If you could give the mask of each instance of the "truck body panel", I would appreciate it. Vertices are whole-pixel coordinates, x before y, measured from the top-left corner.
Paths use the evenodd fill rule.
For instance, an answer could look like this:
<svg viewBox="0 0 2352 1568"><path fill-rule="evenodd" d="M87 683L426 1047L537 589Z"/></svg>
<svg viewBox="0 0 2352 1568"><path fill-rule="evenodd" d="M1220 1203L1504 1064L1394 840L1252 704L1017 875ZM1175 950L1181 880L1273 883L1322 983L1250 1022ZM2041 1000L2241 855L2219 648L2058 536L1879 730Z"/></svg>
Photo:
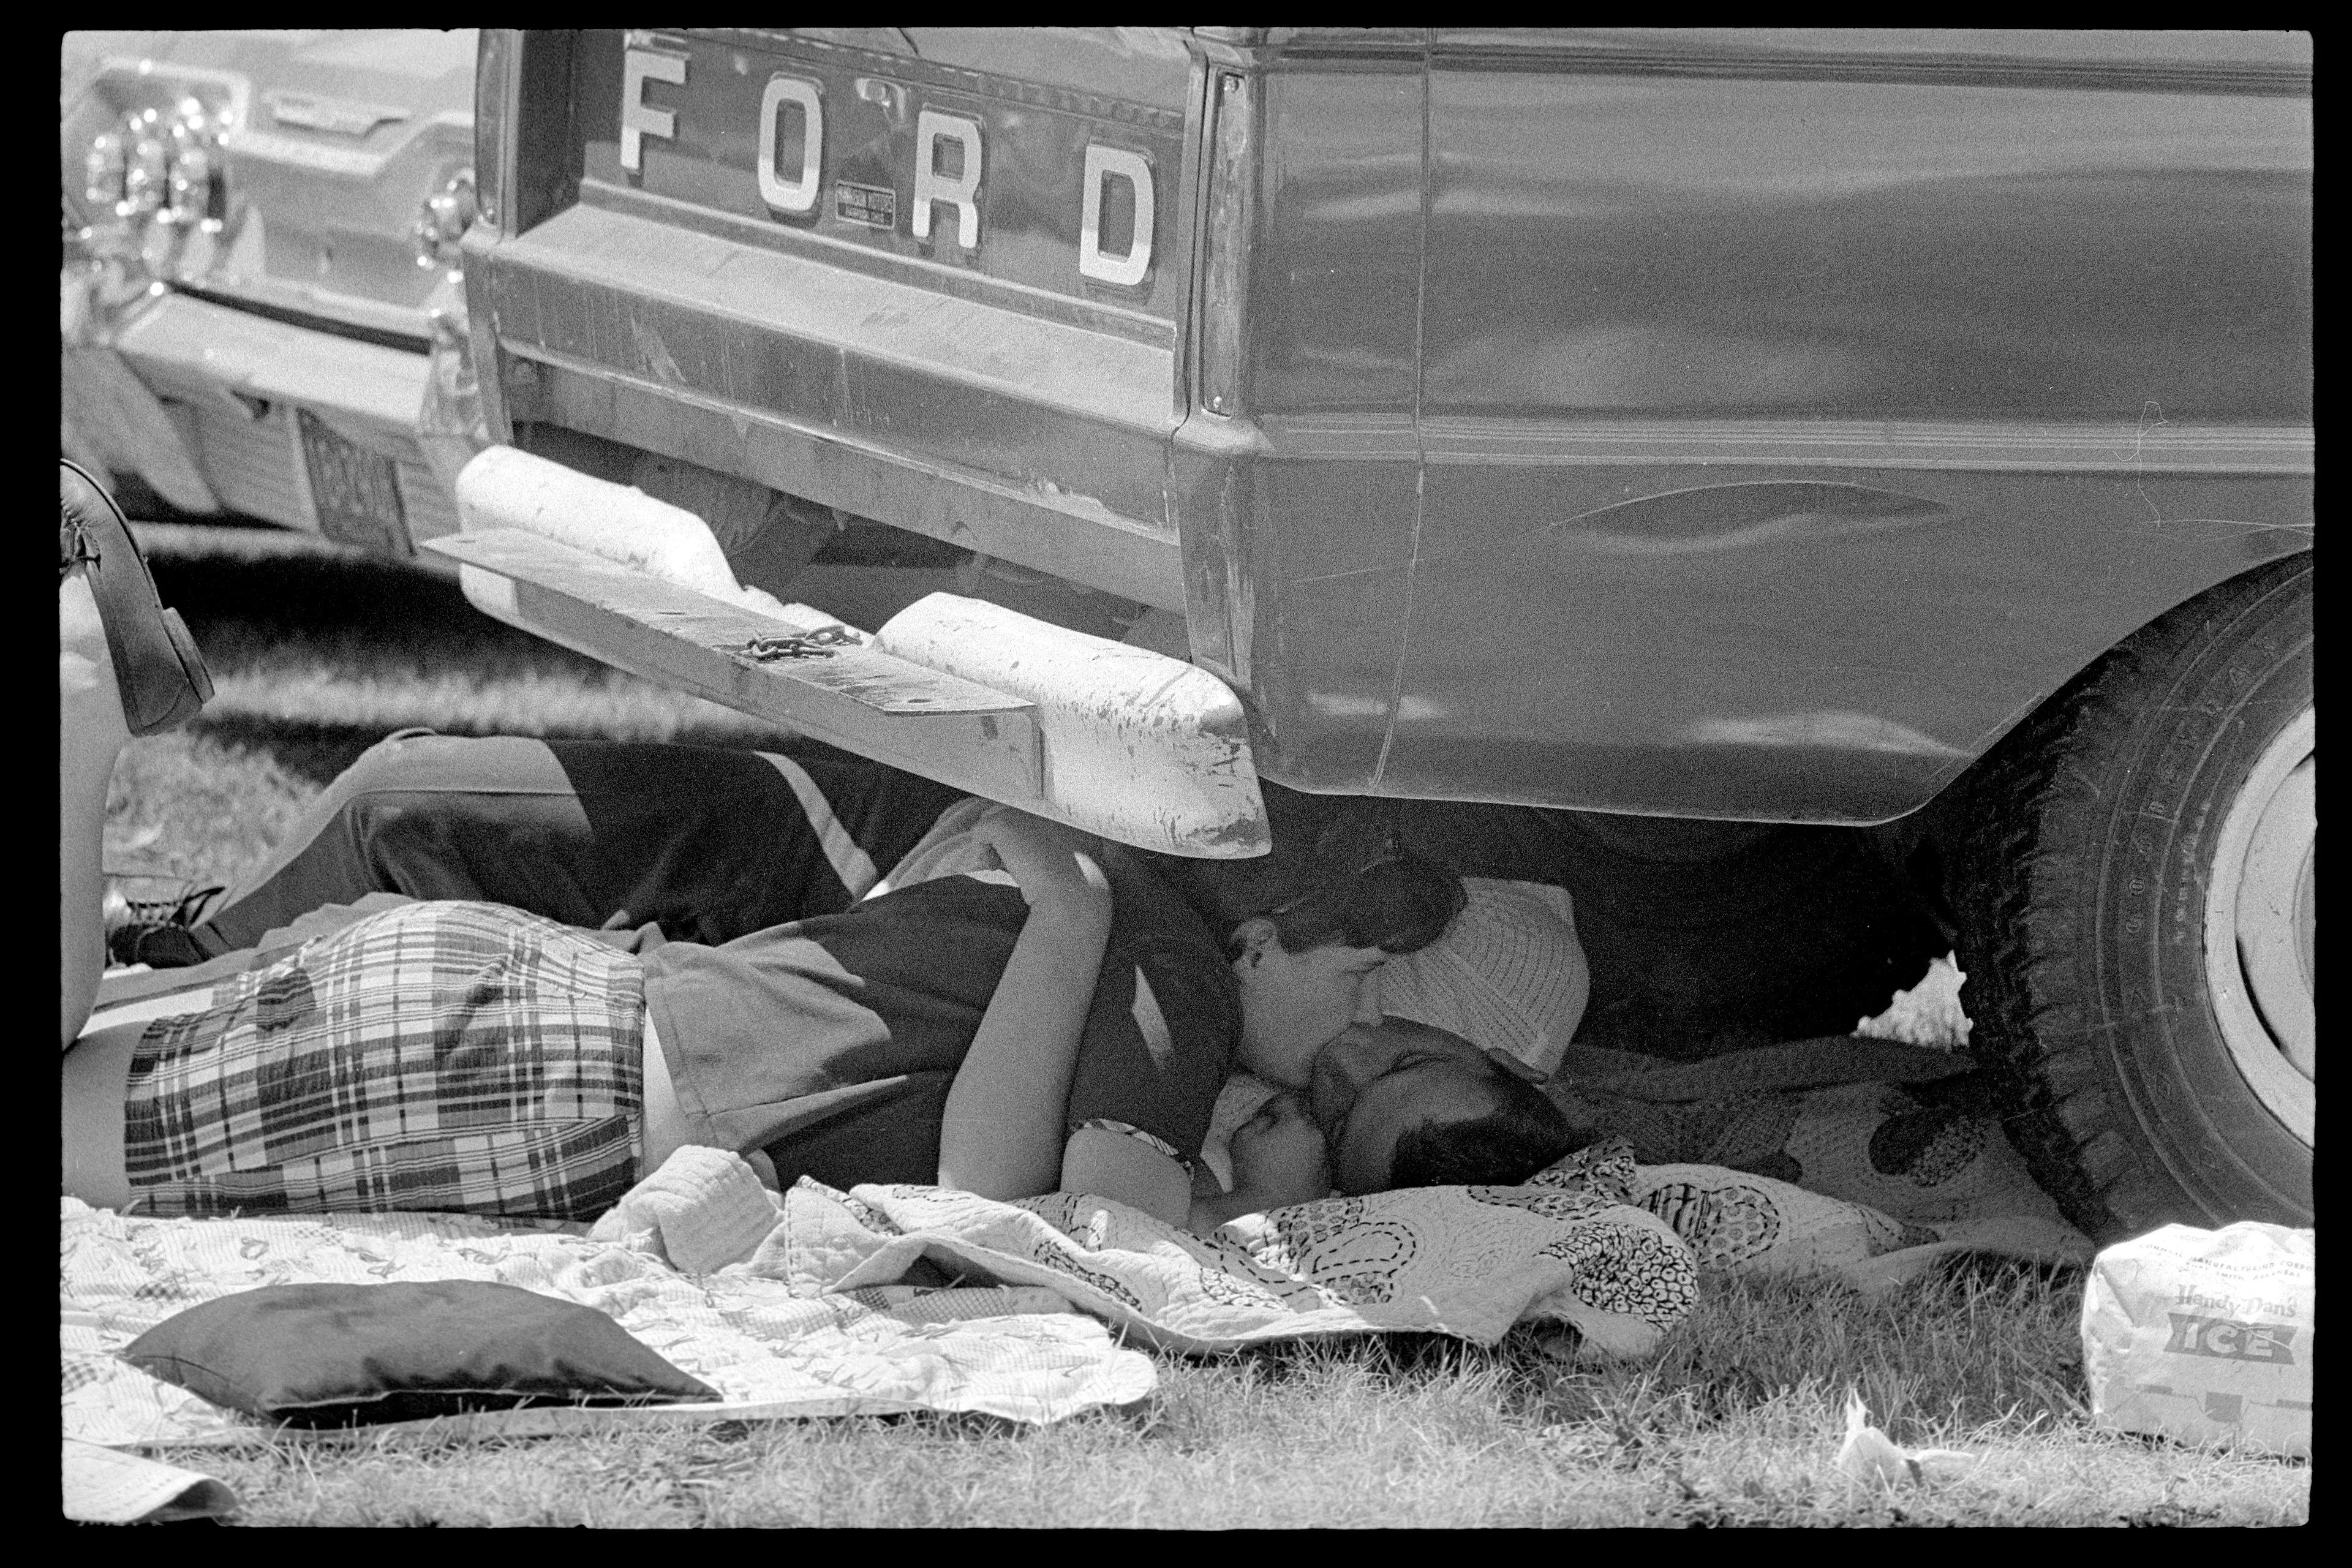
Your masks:
<svg viewBox="0 0 2352 1568"><path fill-rule="evenodd" d="M572 128L515 158L509 217L468 241L478 366L498 384L493 432L526 447L551 426L670 457L1184 616L1192 656L1243 695L1258 773L1306 791L1496 801L1692 817L1866 824L1916 810L2074 674L2168 607L2311 539L2309 47L2287 36L1405 29L684 30L495 39L524 120Z"/></svg>

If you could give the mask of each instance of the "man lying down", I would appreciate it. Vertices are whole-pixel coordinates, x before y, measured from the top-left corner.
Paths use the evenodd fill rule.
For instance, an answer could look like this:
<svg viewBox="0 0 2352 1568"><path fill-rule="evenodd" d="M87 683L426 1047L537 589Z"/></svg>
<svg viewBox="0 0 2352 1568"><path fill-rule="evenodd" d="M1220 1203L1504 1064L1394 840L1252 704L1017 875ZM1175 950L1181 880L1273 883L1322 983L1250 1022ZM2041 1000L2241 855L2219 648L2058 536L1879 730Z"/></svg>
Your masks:
<svg viewBox="0 0 2352 1568"><path fill-rule="evenodd" d="M203 908L134 911L109 935L118 960L199 966L140 981L195 985L99 1018L66 1056L66 1190L97 1205L161 1214L406 1208L591 1219L683 1144L733 1149L774 1181L939 1183L1007 1201L1062 1189L1103 1194L1192 1229L1339 1190L1524 1180L1584 1142L1513 1056L1416 1026L1381 1026L1381 972L1391 958L1432 948L1465 903L1461 880L1435 863L1342 834L1281 862L1184 862L1180 895L1166 863L814 744L783 755L676 746L406 735L376 746L323 794L294 834L244 882ZM1223 1086L1237 1069L1263 1086L1213 1163L1201 1160ZM282 928L374 892L417 899L295 942ZM1414 989L1444 992L1447 969L1424 965Z"/></svg>

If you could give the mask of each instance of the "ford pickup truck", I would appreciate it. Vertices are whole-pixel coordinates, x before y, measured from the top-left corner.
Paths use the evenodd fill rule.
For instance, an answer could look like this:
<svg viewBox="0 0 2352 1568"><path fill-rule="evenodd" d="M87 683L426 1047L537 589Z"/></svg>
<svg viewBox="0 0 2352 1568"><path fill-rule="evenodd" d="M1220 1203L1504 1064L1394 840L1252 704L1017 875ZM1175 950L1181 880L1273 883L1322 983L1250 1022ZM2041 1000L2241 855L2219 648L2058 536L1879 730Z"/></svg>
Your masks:
<svg viewBox="0 0 2352 1568"><path fill-rule="evenodd" d="M415 541L456 530L453 480L480 443L457 274L457 240L472 216L472 86L477 40L472 29L66 34L61 48L61 163L65 249L60 276L62 447L93 471L136 481L184 517L233 513L315 533L394 558L415 559Z"/></svg>
<svg viewBox="0 0 2352 1568"><path fill-rule="evenodd" d="M2075 1221L2102 1237L2173 1218L2310 1221L2315 1073L2310 40L2291 34L1815 30L814 27L482 33L475 113L478 221L462 239L470 342L491 447L457 483L467 531L438 542L484 608L616 663L1135 843L1201 856L1264 850L1264 790L1535 807L1612 824L1685 866L1756 824L1843 825L1933 873L1952 910L1979 1051L2008 1075L2010 1133ZM900 590L846 577L825 570L895 561Z"/></svg>

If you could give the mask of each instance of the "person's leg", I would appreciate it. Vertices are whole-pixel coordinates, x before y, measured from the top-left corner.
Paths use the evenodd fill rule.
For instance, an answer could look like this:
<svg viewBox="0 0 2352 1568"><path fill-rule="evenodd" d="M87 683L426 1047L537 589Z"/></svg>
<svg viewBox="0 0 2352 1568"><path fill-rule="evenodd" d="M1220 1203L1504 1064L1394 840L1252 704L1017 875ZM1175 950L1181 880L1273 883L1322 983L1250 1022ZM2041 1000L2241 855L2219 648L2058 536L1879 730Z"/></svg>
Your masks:
<svg viewBox="0 0 2352 1568"><path fill-rule="evenodd" d="M201 653L177 614L163 605L123 513L95 477L68 460L60 460L60 853L61 1036L68 1046L77 1035L95 996L105 962L101 845L106 790L115 757L130 736L156 734L192 719L213 693Z"/></svg>
<svg viewBox="0 0 2352 1568"><path fill-rule="evenodd" d="M575 790L548 742L523 737L464 738L403 734L376 744L331 782L273 851L233 883L194 930L200 946L211 954L250 946L268 932L326 905L350 903L371 892L392 892L419 899L471 899L509 904L570 924L598 927L613 910L599 907L589 869L597 849Z"/></svg>
<svg viewBox="0 0 2352 1568"><path fill-rule="evenodd" d="M845 910L896 865L962 792L821 744L804 742L773 753L719 751L689 746L625 747L558 743L596 832L614 905L629 912L628 924L656 920L668 936L716 946L766 927Z"/></svg>
<svg viewBox="0 0 2352 1568"><path fill-rule="evenodd" d="M583 928L660 922L670 936L721 942L760 926L840 907L845 898L810 839L806 812L777 769L750 754L673 745L424 735L395 738L372 749L328 787L276 851L230 889L197 930L208 951L246 946L310 910L382 890L422 899L491 900Z"/></svg>
<svg viewBox="0 0 2352 1568"><path fill-rule="evenodd" d="M101 912L103 891L101 846L108 784L117 754L130 738L102 622L83 570L78 568L60 584L60 691L59 810L61 984L61 1045L71 1046L88 1016L107 959Z"/></svg>
<svg viewBox="0 0 2352 1568"><path fill-rule="evenodd" d="M819 833L821 846L850 902L870 891L875 875L887 878L947 809L966 796L958 788L885 765L819 742L803 739L759 754L791 782Z"/></svg>
<svg viewBox="0 0 2352 1568"><path fill-rule="evenodd" d="M99 1207L121 1209L131 1195L124 1166L124 1100L131 1063L147 1023L143 1018L115 1024L102 1024L81 1035L63 1055L61 1072L61 1145L64 1193Z"/></svg>
<svg viewBox="0 0 2352 1568"><path fill-rule="evenodd" d="M808 744L787 757L683 745L425 736L392 741L367 752L323 794L280 847L223 898L196 932L208 952L244 946L307 910L377 891L500 902L580 927L659 923L667 936L717 945L757 929L844 909L910 847L961 792L826 748Z"/></svg>

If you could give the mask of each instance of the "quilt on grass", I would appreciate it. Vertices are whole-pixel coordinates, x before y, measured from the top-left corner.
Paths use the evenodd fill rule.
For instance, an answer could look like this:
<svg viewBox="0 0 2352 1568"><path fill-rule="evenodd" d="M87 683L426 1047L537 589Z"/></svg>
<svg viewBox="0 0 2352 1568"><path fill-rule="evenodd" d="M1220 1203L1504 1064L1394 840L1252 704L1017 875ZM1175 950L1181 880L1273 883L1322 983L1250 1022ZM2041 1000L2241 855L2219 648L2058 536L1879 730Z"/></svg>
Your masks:
<svg viewBox="0 0 2352 1568"><path fill-rule="evenodd" d="M782 1195L764 1190L744 1163L721 1150L683 1149L593 1228L418 1213L154 1220L62 1200L60 1295L64 1436L113 1446L245 1440L259 1425L146 1376L113 1354L147 1328L194 1303L267 1284L469 1279L515 1284L593 1306L725 1396L721 1402L618 1412L545 1408L446 1418L445 1427L484 1434L557 1431L601 1424L968 1410L1037 1424L1146 1397L1158 1382L1152 1360L1133 1346L1209 1353L1276 1341L1387 1331L1438 1331L1490 1343L1521 1321L1567 1321L1601 1352L1646 1354L1696 1301L1700 1268L1870 1271L1961 1245L1948 1236L1765 1178L1710 1166L1637 1167L1622 1142L1590 1149L1521 1187L1419 1189L1302 1205L1242 1218L1202 1238L1104 1199L1066 1194L1007 1205L936 1187L866 1185L844 1193L805 1181ZM2023 1233L1978 1242L2012 1252L2068 1244Z"/></svg>
<svg viewBox="0 0 2352 1568"><path fill-rule="evenodd" d="M723 1402L620 1412L545 1408L446 1418L444 1427L484 1434L555 1431L608 1423L971 1410L1039 1424L1146 1397L1158 1382L1151 1359L1123 1340L1204 1351L1310 1335L1426 1328L1491 1341L1524 1314L1582 1320L1597 1336L1638 1351L1686 1311L1696 1284L1687 1247L1656 1217L1602 1199L1509 1188L1484 1197L1456 1188L1315 1205L1255 1218L1203 1241L1105 1200L1051 1198L1008 1205L938 1189L866 1187L841 1194L812 1184L771 1194L732 1154L688 1149L646 1180L598 1227L503 1224L466 1215L411 1214L154 1220L62 1199L60 1288L63 1431L68 1438L116 1446L245 1440L261 1425L145 1375L113 1352L184 1307L244 1289L288 1282L475 1279L521 1286L599 1308L660 1354L722 1391ZM710 1250L715 1237L747 1244L729 1261Z"/></svg>

